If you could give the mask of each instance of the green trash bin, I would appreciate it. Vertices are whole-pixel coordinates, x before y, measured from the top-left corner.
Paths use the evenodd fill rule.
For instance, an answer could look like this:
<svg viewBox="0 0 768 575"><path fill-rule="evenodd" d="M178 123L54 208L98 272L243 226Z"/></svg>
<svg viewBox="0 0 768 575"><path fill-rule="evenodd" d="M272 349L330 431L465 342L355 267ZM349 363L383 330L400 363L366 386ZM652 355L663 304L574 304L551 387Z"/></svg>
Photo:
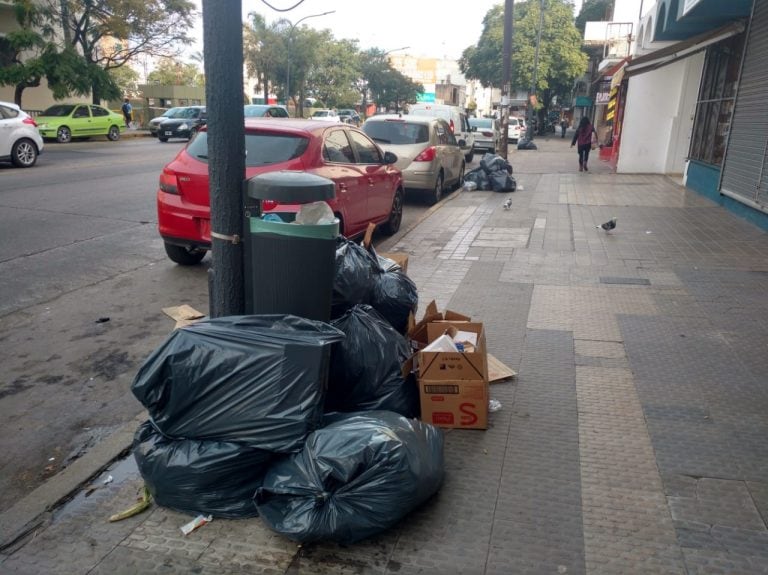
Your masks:
<svg viewBox="0 0 768 575"><path fill-rule="evenodd" d="M339 233L338 219L334 223L310 225L262 220L259 209L254 217L249 218L248 248L246 252L246 313L261 314L290 314L313 320L330 321L335 265L336 240ZM307 203L330 199L335 196L335 184L331 180L302 172L283 171L259 175L247 181L247 193L250 198L260 200L269 199L284 203Z"/></svg>

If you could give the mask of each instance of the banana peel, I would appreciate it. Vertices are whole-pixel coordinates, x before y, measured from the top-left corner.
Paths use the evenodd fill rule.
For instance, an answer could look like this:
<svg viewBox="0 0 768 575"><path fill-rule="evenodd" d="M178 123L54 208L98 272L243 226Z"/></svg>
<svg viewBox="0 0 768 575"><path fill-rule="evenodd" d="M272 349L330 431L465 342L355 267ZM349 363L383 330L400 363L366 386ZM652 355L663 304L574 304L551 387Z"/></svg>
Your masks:
<svg viewBox="0 0 768 575"><path fill-rule="evenodd" d="M121 512L114 514L109 517L109 522L117 522L131 517L143 512L151 506L152 501L152 497L146 485L143 485L142 494L138 499L137 503Z"/></svg>

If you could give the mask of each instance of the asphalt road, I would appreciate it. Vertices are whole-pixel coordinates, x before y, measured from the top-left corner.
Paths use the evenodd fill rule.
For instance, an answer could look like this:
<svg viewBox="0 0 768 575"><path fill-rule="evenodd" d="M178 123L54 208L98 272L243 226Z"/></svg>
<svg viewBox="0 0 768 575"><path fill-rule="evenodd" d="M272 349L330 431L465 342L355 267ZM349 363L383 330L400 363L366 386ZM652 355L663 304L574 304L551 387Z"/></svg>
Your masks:
<svg viewBox="0 0 768 575"><path fill-rule="evenodd" d="M0 425L0 512L34 489L142 410L129 389L138 366L173 328L173 322L161 312L164 307L187 304L205 313L208 309L207 274L209 256L199 266L181 267L168 260L156 230L155 191L160 169L185 145L181 142L160 143L152 138L124 138L117 142L97 139L64 145L48 143L35 168L23 170L0 164ZM404 215L403 232L429 209L425 204L408 200Z"/></svg>

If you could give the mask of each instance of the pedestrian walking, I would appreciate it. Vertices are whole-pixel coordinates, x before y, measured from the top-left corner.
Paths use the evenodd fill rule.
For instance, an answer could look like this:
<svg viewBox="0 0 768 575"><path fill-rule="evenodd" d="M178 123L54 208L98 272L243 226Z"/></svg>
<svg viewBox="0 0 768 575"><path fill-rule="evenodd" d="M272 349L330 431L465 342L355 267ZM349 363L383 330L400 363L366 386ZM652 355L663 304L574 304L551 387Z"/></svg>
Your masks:
<svg viewBox="0 0 768 575"><path fill-rule="evenodd" d="M132 107L130 103L129 98L125 97L121 108L124 116L126 127L130 128L132 120Z"/></svg>
<svg viewBox="0 0 768 575"><path fill-rule="evenodd" d="M563 118L560 123L561 133L561 138L565 138L566 132L568 125L568 121L564 118Z"/></svg>
<svg viewBox="0 0 768 575"><path fill-rule="evenodd" d="M571 147L578 143L579 171L588 171L587 165L590 151L596 147L597 136L595 130L588 117L582 117L573 137Z"/></svg>

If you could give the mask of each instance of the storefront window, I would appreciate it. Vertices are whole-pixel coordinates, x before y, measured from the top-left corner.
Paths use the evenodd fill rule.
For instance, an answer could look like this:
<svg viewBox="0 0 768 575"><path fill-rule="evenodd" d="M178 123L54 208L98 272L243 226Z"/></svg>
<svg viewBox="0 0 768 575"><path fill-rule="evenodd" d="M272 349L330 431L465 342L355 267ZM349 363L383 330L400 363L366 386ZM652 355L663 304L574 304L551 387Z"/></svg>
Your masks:
<svg viewBox="0 0 768 575"><path fill-rule="evenodd" d="M741 34L709 48L707 52L695 118L689 158L718 166L722 164L734 101L745 35Z"/></svg>

